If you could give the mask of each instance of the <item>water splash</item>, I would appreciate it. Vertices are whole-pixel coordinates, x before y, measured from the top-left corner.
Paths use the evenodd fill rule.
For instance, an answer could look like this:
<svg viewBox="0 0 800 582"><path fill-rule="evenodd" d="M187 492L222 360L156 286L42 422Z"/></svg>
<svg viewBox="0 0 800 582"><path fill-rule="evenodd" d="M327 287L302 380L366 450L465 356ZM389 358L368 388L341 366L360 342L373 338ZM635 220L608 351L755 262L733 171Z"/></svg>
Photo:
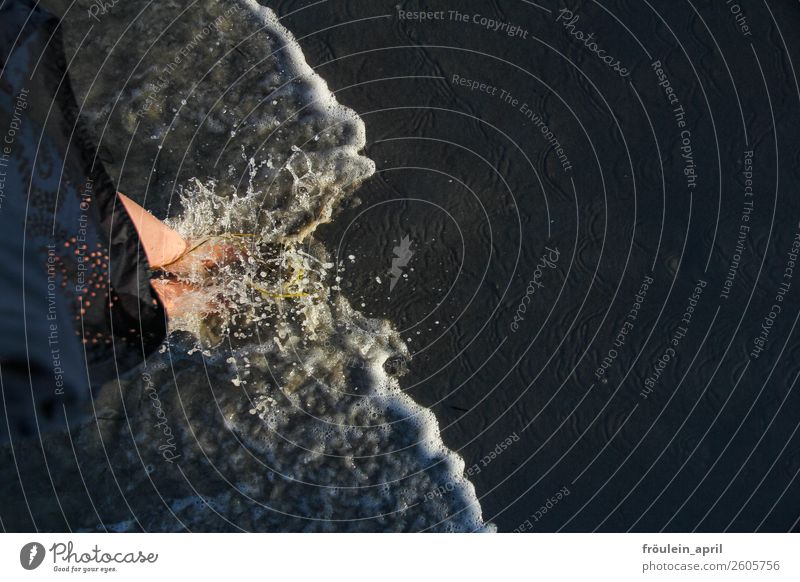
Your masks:
<svg viewBox="0 0 800 582"><path fill-rule="evenodd" d="M125 412L125 422L104 430L102 453L125 467L143 460L155 470L131 475L124 485L126 499L147 498L156 484L158 499L133 522L125 511L111 503L101 508L120 529L175 530L253 529L264 531L487 531L474 490L464 475L464 461L443 445L435 416L402 392L397 377L410 353L390 322L363 317L337 290L340 273L313 234L376 168L361 152L365 144L364 124L355 112L339 104L323 80L307 64L298 44L271 11L252 0L200 1L176 20L182 8L171 2L154 3L144 11L134 4L121 3L103 19L104 35L89 36L91 44L120 39L125 52L97 45L86 56L86 70L75 72L72 79L95 133L119 137L109 142L111 174L126 180L119 188L162 216L197 248L192 252L215 266L199 266L180 274L181 281L199 288L193 297L206 308L170 322L171 334L161 351L148 360L147 370L180 455L180 471L159 459L151 417ZM212 42L203 41L187 62L175 66L171 59L192 44L207 22L219 22ZM140 370L108 389L126 395L144 393ZM124 87L96 73L104 68L124 71L140 59ZM156 86L169 68L168 89L153 96L141 88ZM174 19L169 35L144 33ZM128 22L141 23L132 37ZM79 47L83 35L75 33L72 44ZM137 449L125 445L133 433Z"/></svg>

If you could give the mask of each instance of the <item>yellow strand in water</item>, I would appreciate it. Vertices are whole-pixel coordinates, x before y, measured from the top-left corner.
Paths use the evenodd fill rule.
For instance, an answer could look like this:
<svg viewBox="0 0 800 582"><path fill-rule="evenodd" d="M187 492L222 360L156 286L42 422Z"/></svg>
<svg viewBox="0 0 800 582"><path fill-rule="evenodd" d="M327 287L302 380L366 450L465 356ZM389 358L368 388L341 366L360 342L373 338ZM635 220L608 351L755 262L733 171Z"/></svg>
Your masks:
<svg viewBox="0 0 800 582"><path fill-rule="evenodd" d="M250 282L246 283L252 288L266 296L273 298L290 298L307 297L311 295L311 294L303 292L293 293L276 293L268 291Z"/></svg>

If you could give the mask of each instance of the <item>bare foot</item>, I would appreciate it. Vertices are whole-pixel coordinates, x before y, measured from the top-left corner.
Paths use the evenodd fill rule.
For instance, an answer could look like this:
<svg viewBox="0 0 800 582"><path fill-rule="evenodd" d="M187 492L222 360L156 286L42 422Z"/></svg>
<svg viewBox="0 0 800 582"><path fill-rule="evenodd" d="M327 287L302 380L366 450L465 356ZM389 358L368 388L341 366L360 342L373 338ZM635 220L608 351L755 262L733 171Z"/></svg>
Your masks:
<svg viewBox="0 0 800 582"><path fill-rule="evenodd" d="M223 266L231 263L241 256L242 252L235 244L217 242L211 239L186 254L176 261L163 265L161 269L184 280L201 281L206 275Z"/></svg>
<svg viewBox="0 0 800 582"><path fill-rule="evenodd" d="M219 304L206 293L203 293L203 281L216 270L240 258L242 251L235 245L210 240L192 250L176 261L160 267L170 277L154 281L153 286L167 312L168 319L193 315L205 315L219 311Z"/></svg>
<svg viewBox="0 0 800 582"><path fill-rule="evenodd" d="M200 288L194 285L170 279L160 279L152 281L152 286L159 298L166 312L168 320L193 315L206 315L219 311L215 301L202 293Z"/></svg>

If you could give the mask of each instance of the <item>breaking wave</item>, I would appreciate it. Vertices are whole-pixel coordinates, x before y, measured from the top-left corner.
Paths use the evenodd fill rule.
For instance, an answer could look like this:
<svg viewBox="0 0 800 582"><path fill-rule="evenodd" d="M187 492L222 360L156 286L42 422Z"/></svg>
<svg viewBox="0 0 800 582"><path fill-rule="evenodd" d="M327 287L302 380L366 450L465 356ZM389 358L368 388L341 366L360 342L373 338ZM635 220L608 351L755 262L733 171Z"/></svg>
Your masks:
<svg viewBox="0 0 800 582"><path fill-rule="evenodd" d="M183 279L201 288L202 302L214 307L171 322L171 336L145 366L104 390L96 405L105 411L100 437L104 454L113 463L141 464L145 470L131 470L120 491L128 499L159 497L136 512L104 508L115 530L406 531L478 531L494 529L483 522L473 486L464 476L464 461L443 445L435 416L402 392L398 380L409 362L409 350L389 322L362 316L338 290L344 272L313 234L374 170L374 163L359 153L366 143L362 119L338 103L321 78L307 64L296 42L271 11L251 0L223 2L202 1L180 16L164 35L144 34L150 24L172 22L180 12L177 2L161 2L138 15L141 8L120 3L99 24L111 29L137 22L137 36L121 32L126 51L98 52L96 67L119 67L143 57L124 87L98 82L97 69L73 72L73 81L107 156L107 166L125 192L163 217L203 253L222 245L233 253L214 269L185 273ZM105 40L91 36L87 50L100 49Z"/></svg>

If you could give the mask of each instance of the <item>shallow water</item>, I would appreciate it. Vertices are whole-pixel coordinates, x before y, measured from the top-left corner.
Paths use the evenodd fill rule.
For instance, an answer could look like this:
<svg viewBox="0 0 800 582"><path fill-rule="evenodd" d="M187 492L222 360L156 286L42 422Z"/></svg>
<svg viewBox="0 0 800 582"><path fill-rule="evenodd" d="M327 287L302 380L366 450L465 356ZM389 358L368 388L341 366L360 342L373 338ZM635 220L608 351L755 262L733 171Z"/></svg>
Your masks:
<svg viewBox="0 0 800 582"><path fill-rule="evenodd" d="M89 479L104 466L126 475L94 514L81 515L77 501L67 520L72 527L154 531L226 529L331 531L388 530L476 531L486 529L471 483L464 477L464 461L443 445L434 415L400 391L397 377L405 370L410 353L388 320L366 318L338 291L347 271L312 235L374 170L374 163L360 153L366 143L363 122L353 111L339 104L322 79L309 68L293 38L268 9L248 2L201 2L165 36L123 34L126 52L106 52L112 28L171 19L179 4L164 2L136 21L137 7L118 5L102 19L103 35L90 35L81 50L95 57L73 74L73 82L96 134L129 137L134 145L106 138L101 149L119 188L164 218L187 239L223 241L238 248L237 258L211 273L192 272L183 279L200 287L200 302L214 302L216 314L199 313L170 321L171 336L143 368L126 373L119 384L104 387L100 429L92 423L80 430L81 455L109 454L109 463L87 460ZM131 60L136 53L144 57L125 84L93 75ZM213 35L202 32L212 22ZM68 38L78 38L77 25ZM202 73L202 91L195 88Z"/></svg>
<svg viewBox="0 0 800 582"><path fill-rule="evenodd" d="M25 477L52 527L125 530L470 530L531 531L784 531L798 528L797 344L798 282L784 286L798 235L798 46L791 33L800 26L796 2L739 3L752 34L745 32L730 3L438 1L266 1L285 29L247 3L120 3L91 20L84 0L65 22L68 52L77 52L73 79L100 141L102 158L122 190L192 237L233 234L254 262L237 262L203 281L205 299L217 301L222 315L174 321L172 338L142 369L105 388L96 404L97 420L69 441L53 437L46 445L56 484L43 475ZM422 21L398 13L425 9L443 16ZM621 63L616 69L598 57L597 46Z"/></svg>

